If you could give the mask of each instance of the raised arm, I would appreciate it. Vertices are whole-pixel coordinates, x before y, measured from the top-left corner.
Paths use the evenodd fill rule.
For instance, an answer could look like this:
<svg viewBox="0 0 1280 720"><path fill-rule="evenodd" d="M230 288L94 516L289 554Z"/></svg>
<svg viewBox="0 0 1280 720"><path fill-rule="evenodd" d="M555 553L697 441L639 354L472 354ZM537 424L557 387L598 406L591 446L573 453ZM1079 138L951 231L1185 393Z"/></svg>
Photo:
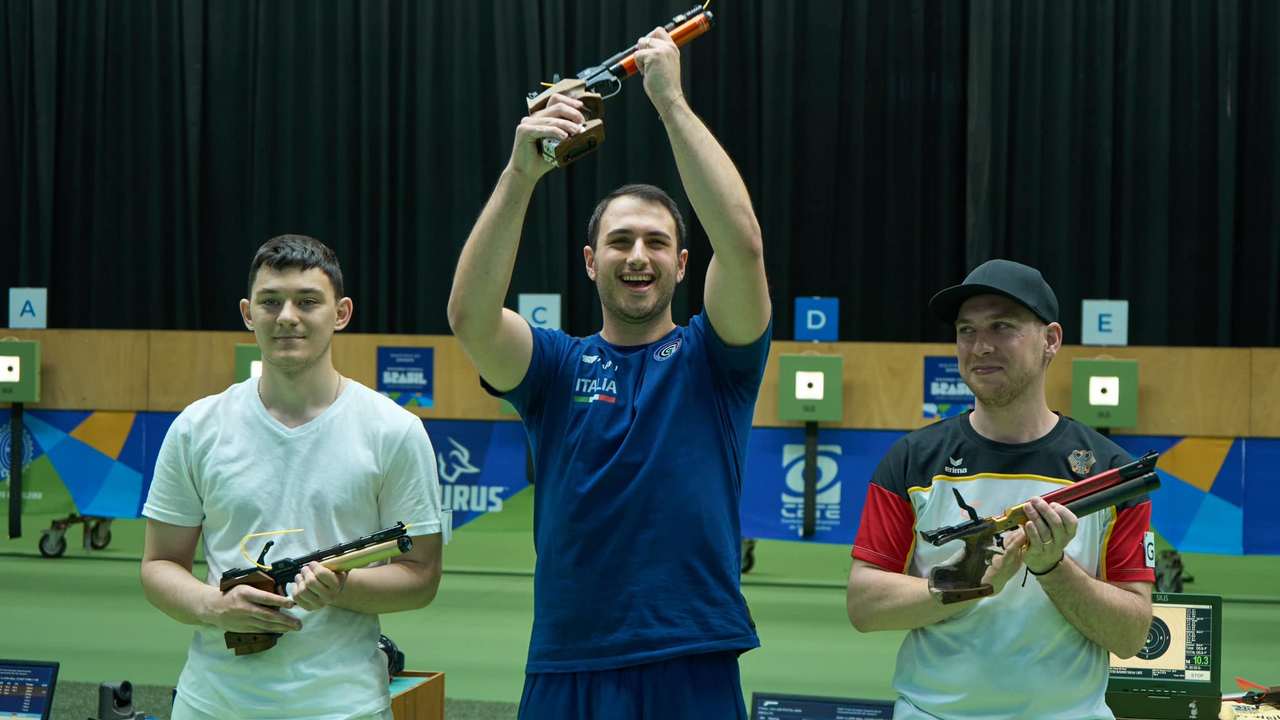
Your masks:
<svg viewBox="0 0 1280 720"><path fill-rule="evenodd" d="M580 132L584 119L579 100L556 94L546 108L522 119L517 129L511 158L467 239L458 262L448 306L448 317L451 329L483 378L498 391L510 390L520 383L529 367L532 350L532 331L522 317L502 306L510 284L524 220L533 191L539 179L554 166L544 160L537 150L537 141L544 138L563 139Z"/></svg>
<svg viewBox="0 0 1280 720"><path fill-rule="evenodd" d="M745 185L733 162L703 122L693 112L684 97L680 82L680 57L678 48L664 29L657 28L638 43L637 64L644 77L645 89L666 128L683 185L698 218L707 233L714 252L706 277L704 303L710 321L717 334L729 345L746 345L758 339L768 326L771 310L764 265L761 232Z"/></svg>

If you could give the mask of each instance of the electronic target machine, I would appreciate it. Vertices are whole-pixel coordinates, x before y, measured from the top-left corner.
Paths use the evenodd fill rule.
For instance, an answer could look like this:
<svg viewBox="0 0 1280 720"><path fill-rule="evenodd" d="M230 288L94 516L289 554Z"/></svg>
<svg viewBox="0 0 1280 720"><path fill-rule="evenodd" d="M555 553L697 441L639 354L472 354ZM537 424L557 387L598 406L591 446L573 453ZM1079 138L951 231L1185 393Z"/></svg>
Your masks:
<svg viewBox="0 0 1280 720"><path fill-rule="evenodd" d="M1153 598L1153 619L1143 648L1132 658L1122 659L1112 654L1110 658L1110 676L1106 698L1108 704L1117 717L1150 720L1211 720L1218 717L1221 704L1222 600L1219 596L1167 593L1154 593Z"/></svg>

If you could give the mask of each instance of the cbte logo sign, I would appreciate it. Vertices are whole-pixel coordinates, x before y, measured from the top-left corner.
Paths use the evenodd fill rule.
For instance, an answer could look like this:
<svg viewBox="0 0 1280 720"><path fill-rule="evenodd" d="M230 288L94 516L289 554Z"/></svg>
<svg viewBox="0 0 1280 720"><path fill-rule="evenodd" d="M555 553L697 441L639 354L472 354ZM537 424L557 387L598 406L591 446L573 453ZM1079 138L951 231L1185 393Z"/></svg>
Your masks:
<svg viewBox="0 0 1280 720"><path fill-rule="evenodd" d="M820 531L833 529L841 522L841 483L838 478L839 468L838 460L842 453L842 446L832 445L818 445L816 457L816 475L815 528ZM798 531L802 528L804 516L804 443L782 445L782 464L785 475L784 489L781 495L781 520L784 527Z"/></svg>
<svg viewBox="0 0 1280 720"><path fill-rule="evenodd" d="M437 451L438 475L443 482L441 486L443 507L459 512L500 512L503 507L501 492L507 488L503 486L491 486L476 484L458 484L459 479L469 475L481 475L481 469L472 463L470 450L466 446L452 438L446 436L447 449Z"/></svg>
<svg viewBox="0 0 1280 720"><path fill-rule="evenodd" d="M0 426L0 481L8 481L10 476L10 466L12 455L12 445L13 439L10 431L10 427L7 423ZM21 467L24 471L31 462L34 456L34 447L31 436L24 427L21 439L20 459ZM29 493L24 493L24 497L29 497ZM8 495L6 490L4 497Z"/></svg>

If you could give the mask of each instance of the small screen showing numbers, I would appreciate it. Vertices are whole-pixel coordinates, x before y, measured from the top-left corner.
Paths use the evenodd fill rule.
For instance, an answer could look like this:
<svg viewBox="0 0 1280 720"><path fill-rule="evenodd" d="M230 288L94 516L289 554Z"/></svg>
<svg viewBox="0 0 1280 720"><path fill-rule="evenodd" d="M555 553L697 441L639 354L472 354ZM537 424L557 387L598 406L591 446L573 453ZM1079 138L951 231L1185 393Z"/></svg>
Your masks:
<svg viewBox="0 0 1280 720"><path fill-rule="evenodd" d="M1132 658L1122 660L1112 655L1110 673L1112 678L1140 678L1159 680L1206 682L1211 680L1213 608L1209 606L1168 604L1157 604L1153 606L1154 617L1143 648Z"/></svg>

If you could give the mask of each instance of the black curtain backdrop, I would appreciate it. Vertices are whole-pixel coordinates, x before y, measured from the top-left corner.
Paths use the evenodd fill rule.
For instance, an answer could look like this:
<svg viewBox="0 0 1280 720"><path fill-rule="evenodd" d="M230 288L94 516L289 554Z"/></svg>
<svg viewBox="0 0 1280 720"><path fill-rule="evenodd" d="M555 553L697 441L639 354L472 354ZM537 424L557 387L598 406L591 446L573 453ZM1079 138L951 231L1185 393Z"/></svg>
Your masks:
<svg viewBox="0 0 1280 720"><path fill-rule="evenodd" d="M764 229L777 339L792 337L794 296L827 295L841 298L841 340L949 341L953 333L928 318L926 299L988 257L1007 257L1039 266L1059 293L1068 343L1078 341L1081 298L1129 298L1133 344L1262 346L1280 344L1280 8L1273 0L946 0L716 0L717 28L684 50L686 95L741 168ZM555 73L570 74L617 51L692 0L593 1L191 0L0 0L0 286L49 286L51 324L57 327L235 329L251 253L267 237L286 232L314 234L338 250L356 306L354 332L447 333L445 307L457 255L508 154L526 93ZM599 153L543 180L529 213L510 300L519 292L564 292L566 329L582 335L599 329L599 305L581 266L586 221L598 197L624 182L650 182L669 189L690 214L663 131L636 78L606 104L607 143ZM691 216L690 273L673 303L678 322L699 308L710 246Z"/></svg>

